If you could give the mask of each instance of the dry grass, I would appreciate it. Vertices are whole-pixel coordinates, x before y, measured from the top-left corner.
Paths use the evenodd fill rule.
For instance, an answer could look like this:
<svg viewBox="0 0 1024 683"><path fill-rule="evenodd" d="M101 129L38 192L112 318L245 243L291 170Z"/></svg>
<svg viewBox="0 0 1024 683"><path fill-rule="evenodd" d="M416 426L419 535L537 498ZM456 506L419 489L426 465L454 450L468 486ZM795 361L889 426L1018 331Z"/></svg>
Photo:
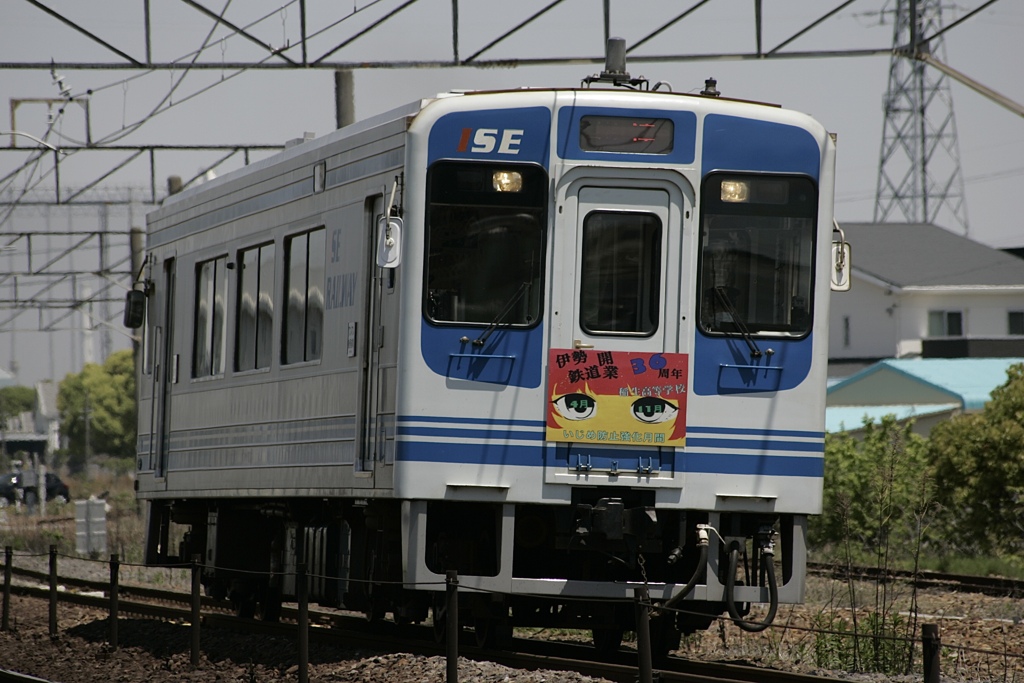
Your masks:
<svg viewBox="0 0 1024 683"><path fill-rule="evenodd" d="M73 501L67 504L49 500L41 516L38 511L30 512L23 504L0 509L0 544L13 547L16 552L41 554L48 553L51 546L56 546L59 554L76 555L75 501L97 496L107 502L107 555L117 553L124 562L141 562L144 538L144 522L134 495L134 484L128 476L102 475L91 480L66 479L72 494Z"/></svg>

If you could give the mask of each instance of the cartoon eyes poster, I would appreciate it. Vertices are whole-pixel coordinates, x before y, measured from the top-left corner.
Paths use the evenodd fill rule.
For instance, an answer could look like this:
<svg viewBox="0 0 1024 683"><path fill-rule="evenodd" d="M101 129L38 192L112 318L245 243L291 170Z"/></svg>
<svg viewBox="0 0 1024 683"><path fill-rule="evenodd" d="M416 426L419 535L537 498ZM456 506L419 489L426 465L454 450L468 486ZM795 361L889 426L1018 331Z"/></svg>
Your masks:
<svg viewBox="0 0 1024 683"><path fill-rule="evenodd" d="M609 445L683 446L685 442L685 425L688 366L688 354L562 349L552 349L549 356L546 440Z"/></svg>

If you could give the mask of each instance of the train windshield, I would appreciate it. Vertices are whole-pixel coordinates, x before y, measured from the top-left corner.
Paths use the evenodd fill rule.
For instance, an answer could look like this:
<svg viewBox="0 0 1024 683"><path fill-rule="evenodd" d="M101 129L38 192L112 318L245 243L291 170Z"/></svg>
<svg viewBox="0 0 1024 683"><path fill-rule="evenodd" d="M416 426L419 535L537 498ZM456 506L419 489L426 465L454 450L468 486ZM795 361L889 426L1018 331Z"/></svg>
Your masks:
<svg viewBox="0 0 1024 683"><path fill-rule="evenodd" d="M701 330L706 333L800 337L811 331L812 290L817 192L813 180L802 176L784 176L713 174L706 179L702 189L702 221L699 274L701 290L699 317Z"/></svg>
<svg viewBox="0 0 1024 683"><path fill-rule="evenodd" d="M461 162L437 162L428 173L428 191L425 313L430 320L438 322L532 326L540 319L543 288L543 261L545 240L547 175L542 168L528 165Z"/></svg>

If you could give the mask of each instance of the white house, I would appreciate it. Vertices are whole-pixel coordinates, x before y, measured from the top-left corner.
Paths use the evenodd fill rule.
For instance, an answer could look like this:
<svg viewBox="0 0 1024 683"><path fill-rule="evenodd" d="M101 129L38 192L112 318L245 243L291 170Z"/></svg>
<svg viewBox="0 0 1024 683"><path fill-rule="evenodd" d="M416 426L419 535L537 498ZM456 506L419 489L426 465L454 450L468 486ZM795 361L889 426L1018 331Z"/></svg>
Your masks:
<svg viewBox="0 0 1024 683"><path fill-rule="evenodd" d="M830 319L830 361L865 361L896 357L959 357L980 356L997 357L1024 356L1024 260L929 224L882 224L848 223L841 226L852 249L852 291L833 295Z"/></svg>

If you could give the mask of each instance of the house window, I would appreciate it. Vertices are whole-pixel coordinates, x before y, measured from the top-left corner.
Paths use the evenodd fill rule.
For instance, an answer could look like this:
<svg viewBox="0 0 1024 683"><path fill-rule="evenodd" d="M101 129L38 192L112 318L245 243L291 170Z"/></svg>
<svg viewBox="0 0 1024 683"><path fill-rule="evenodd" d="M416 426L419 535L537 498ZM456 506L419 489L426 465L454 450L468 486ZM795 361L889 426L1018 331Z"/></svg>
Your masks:
<svg viewBox="0 0 1024 683"><path fill-rule="evenodd" d="M270 367L274 301L274 259L275 249L272 243L239 252L239 285L237 308L236 358L235 362L236 370L242 371Z"/></svg>
<svg viewBox="0 0 1024 683"><path fill-rule="evenodd" d="M1011 335L1024 335L1024 311L1008 311L1008 333Z"/></svg>
<svg viewBox="0 0 1024 683"><path fill-rule="evenodd" d="M928 337L958 337L963 336L962 311L929 311L928 316Z"/></svg>
<svg viewBox="0 0 1024 683"><path fill-rule="evenodd" d="M194 322L194 339L192 376L196 378L223 374L226 338L225 333L225 319L227 294L226 257L222 256L198 264L196 268L196 288Z"/></svg>
<svg viewBox="0 0 1024 683"><path fill-rule="evenodd" d="M325 229L319 228L314 230L289 237L285 243L285 290L286 296L283 338L283 362L286 364L317 360L321 357L324 303L325 247Z"/></svg>

